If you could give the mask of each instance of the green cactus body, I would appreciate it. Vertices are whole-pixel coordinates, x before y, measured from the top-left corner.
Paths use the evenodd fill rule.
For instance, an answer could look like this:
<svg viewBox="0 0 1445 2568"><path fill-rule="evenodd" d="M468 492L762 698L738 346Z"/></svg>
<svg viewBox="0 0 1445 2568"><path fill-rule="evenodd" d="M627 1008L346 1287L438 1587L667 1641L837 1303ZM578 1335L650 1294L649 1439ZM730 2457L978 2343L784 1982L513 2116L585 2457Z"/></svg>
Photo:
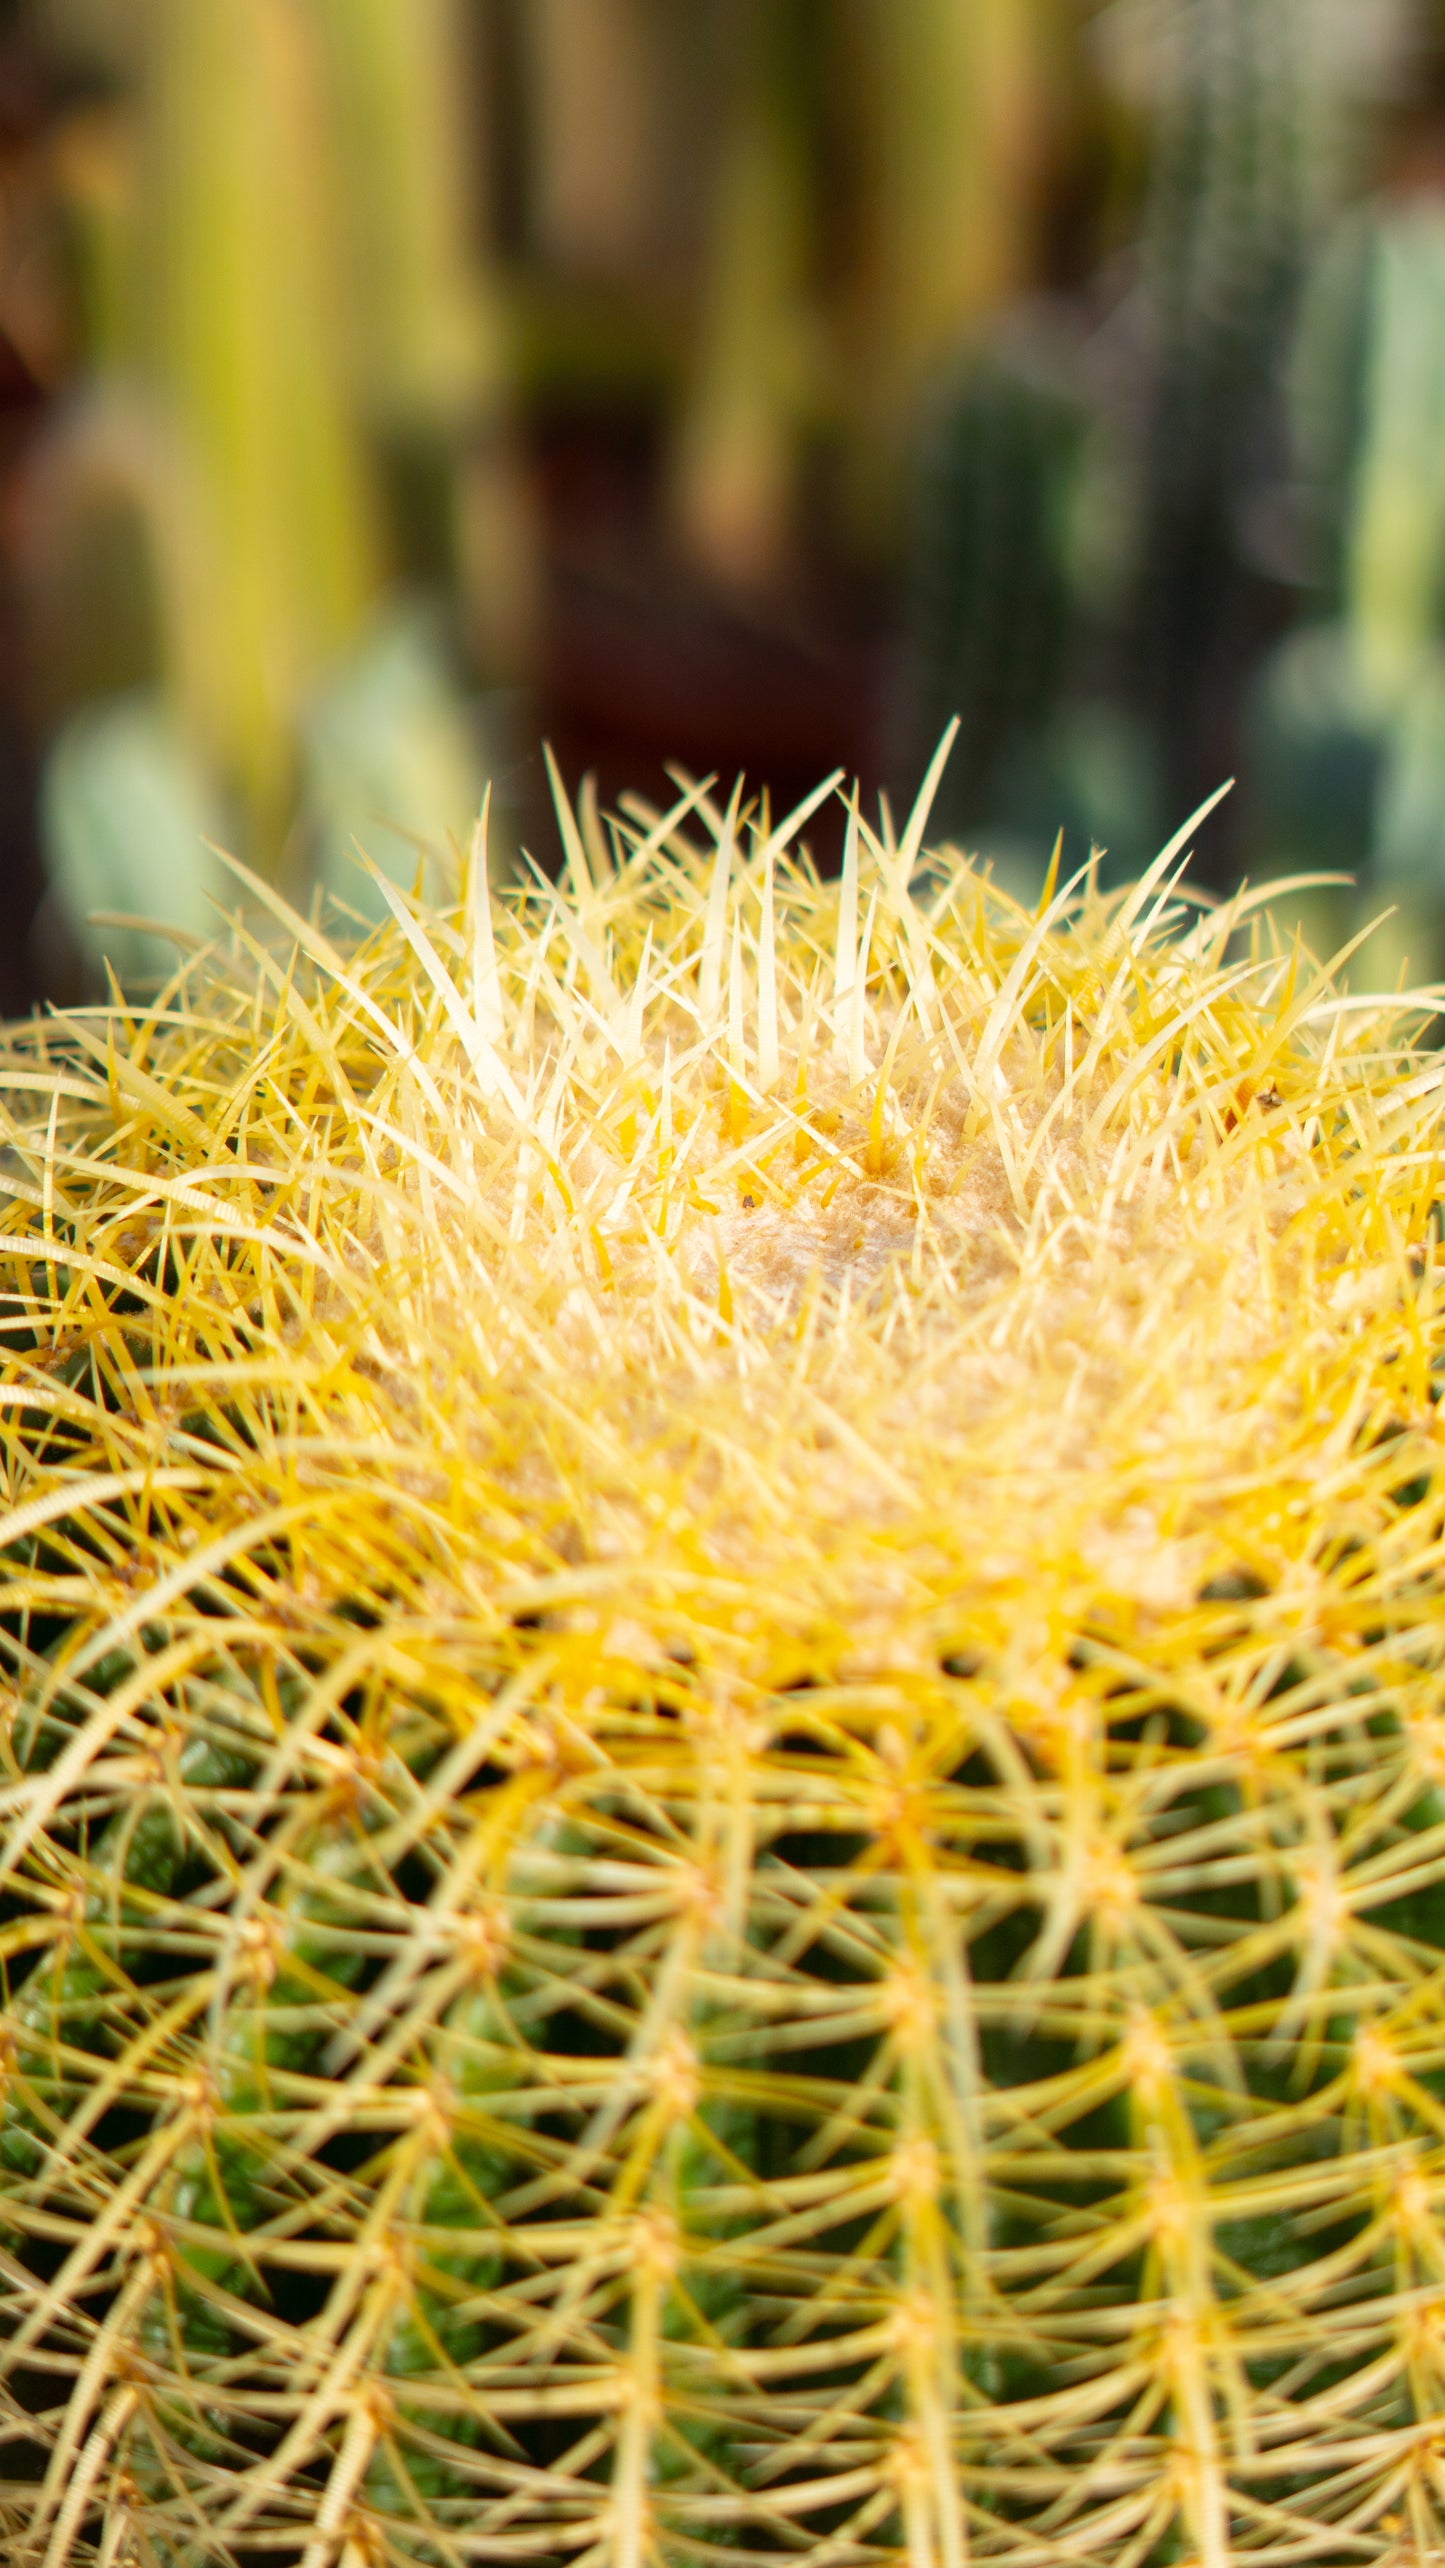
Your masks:
<svg viewBox="0 0 1445 2568"><path fill-rule="evenodd" d="M1401 966L1421 982L1438 966L1440 888L1445 859L1440 812L1441 716L1445 695L1440 602L1445 520L1436 428L1445 340L1445 222L1429 203L1357 213L1340 226L1312 274L1297 335L1293 371L1296 462L1314 559L1317 608L1331 619L1308 623L1275 648L1253 689L1251 721L1257 836L1269 870L1324 863L1369 876L1357 906L1361 922L1391 904L1395 917L1371 943L1369 967L1382 987L1396 982ZM1335 895L1341 931L1347 905Z"/></svg>
<svg viewBox="0 0 1445 2568"><path fill-rule="evenodd" d="M1169 790L1190 792L1203 761L1210 761L1240 654L1250 648L1251 607L1241 550L1241 504L1269 452L1278 360L1304 264L1334 177L1327 55L1305 0L1201 0L1152 13L1160 34L1153 72L1153 151L1144 254L1155 375L1144 464L1137 635L1139 687L1160 741Z"/></svg>
<svg viewBox="0 0 1445 2568"><path fill-rule="evenodd" d="M1438 1066L1400 1002L1348 1000L1250 912L1186 907L1169 851L1142 886L1106 894L1092 871L1030 912L963 863L851 821L843 880L823 887L784 825L698 789L617 826L615 871L562 806L567 876L494 898L479 844L459 891L431 908L388 888L388 924L347 955L271 894L149 1003L17 1030L4 1048L0 1557L0 2248L0 2524L15 2568L454 2568L475 2561L665 2568L794 2557L819 2568L1404 2562L1445 2557L1437 2443L1445 2374L1445 1718L1442 1699Z"/></svg>
<svg viewBox="0 0 1445 2568"><path fill-rule="evenodd" d="M1088 412L1061 364L1035 352L1001 349L986 357L972 356L936 387L917 458L899 726L911 770L916 773L953 707L962 707L962 734L939 818L968 830L998 813L1000 772L1023 740L1031 745L1056 708L1066 668L1073 599L1069 574L1069 532L1089 429Z"/></svg>

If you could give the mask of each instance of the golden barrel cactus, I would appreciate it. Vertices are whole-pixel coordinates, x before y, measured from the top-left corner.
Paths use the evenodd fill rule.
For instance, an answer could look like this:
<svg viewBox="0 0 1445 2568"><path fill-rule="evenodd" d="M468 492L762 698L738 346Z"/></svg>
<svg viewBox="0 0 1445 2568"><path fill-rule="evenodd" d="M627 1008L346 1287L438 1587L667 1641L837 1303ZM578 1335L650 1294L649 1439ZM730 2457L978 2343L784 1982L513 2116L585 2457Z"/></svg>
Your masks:
<svg viewBox="0 0 1445 2568"><path fill-rule="evenodd" d="M1250 908L1189 902L1174 849L1127 895L1084 876L1027 913L962 861L850 816L842 881L821 883L790 820L691 787L668 813L563 814L566 873L492 895L481 845L434 905L389 890L389 924L353 951L264 891L154 999L19 1028L4 1049L0 1887L0 2535L13 2568L682 2568L793 2558L808 2568L1219 2568L1445 2560L1445 1482L1435 1404L1443 1303L1435 1222L1445 1077L1406 1001L1353 1000Z"/></svg>

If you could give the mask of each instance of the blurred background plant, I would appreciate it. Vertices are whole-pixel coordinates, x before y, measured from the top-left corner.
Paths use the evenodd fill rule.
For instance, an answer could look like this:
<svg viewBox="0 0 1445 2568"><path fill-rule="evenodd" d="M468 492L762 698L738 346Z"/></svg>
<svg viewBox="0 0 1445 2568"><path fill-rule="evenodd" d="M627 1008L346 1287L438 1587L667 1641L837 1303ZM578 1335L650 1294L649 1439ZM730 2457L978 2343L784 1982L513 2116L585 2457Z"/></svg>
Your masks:
<svg viewBox="0 0 1445 2568"><path fill-rule="evenodd" d="M319 884L366 916L373 897L352 842L401 876L467 826L485 774L498 778L495 864L546 832L539 739L551 736L567 771L657 792L667 758L793 792L835 761L905 795L949 716L963 717L939 817L1023 886L1039 879L1056 826L1123 872L1225 773L1242 784L1204 859L1215 878L1332 869L1358 882L1287 897L1317 939L1393 903L1355 976L1445 967L1445 18L1437 0L676 0L671 0L0 0L0 1004L79 993L107 955L131 971L161 959L139 918L207 932L223 842L302 893Z"/></svg>

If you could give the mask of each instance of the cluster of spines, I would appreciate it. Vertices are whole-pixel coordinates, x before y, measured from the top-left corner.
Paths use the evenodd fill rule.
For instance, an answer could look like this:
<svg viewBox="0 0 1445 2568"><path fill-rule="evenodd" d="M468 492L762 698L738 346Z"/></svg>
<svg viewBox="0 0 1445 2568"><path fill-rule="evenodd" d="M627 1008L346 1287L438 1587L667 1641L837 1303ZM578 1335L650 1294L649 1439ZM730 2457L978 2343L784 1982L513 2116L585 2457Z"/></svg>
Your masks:
<svg viewBox="0 0 1445 2568"><path fill-rule="evenodd" d="M26 2568L124 2544L171 2567L269 2541L332 2561L572 2558L614 2568L800 2550L840 2561L1143 2562L1186 2539L1204 2562L1389 2555L1392 2512L1434 2534L1424 2430L1439 2403L1438 1856L1432 1242L1438 1068L1400 1061L1286 952L1227 957L1243 903L1162 946L1179 849L1069 941L1067 890L960 964L944 913L912 899L916 844L853 824L839 891L791 877L765 823L736 909L738 796L707 867L671 848L701 788L602 873L586 811L565 821L571 897L537 884L535 935L495 917L479 864L460 912L394 899L399 934L349 958L308 921L229 972L4 1065L43 1107L15 1125L3 1627L14 1683L0 1768L7 2099L3 2373L56 2386L39 2501L8 2495ZM1358 1305L1309 1289L1315 1415L1269 1412L1220 1507L1270 1570L1154 1610L1060 1545L1044 1467L985 1489L926 1481L927 1418L891 1457L857 1401L865 1357L922 1397L930 1362L964 1406L989 1352L966 1333L914 1351L885 1302L826 1329L807 1302L775 1340L715 1329L753 1368L643 1431L605 1337L565 1383L536 1320L504 1373L445 1304L484 1301L542 1194L586 1225L587 1148L612 1172L683 1150L667 1111L685 1092L719 1162L832 1138L785 1084L812 990L863 1178L891 1045L934 1046L1012 1165L1025 1240L1052 1133L1081 1112L1120 1191L1187 1115L1238 1192L1241 1256L1268 1199L1245 1181L1285 1119L1323 1246ZM661 1456L740 1445L762 1531L741 1561ZM626 1470L665 1501L629 1555L601 1542L606 1486ZM1079 1502L1127 1510L1104 1459ZM988 1327L1019 1347L1019 1302L1000 1290ZM862 1498L838 1513L832 1484L863 1451ZM476 1133L507 1135L500 1194Z"/></svg>

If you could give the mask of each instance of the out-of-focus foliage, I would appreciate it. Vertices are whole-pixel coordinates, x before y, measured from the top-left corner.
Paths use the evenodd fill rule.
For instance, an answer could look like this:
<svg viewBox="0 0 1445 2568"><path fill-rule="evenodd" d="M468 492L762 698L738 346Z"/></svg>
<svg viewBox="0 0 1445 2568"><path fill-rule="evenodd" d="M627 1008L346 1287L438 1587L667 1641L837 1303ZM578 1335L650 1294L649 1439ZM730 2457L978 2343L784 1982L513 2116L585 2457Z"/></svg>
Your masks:
<svg viewBox="0 0 1445 2568"><path fill-rule="evenodd" d="M1167 815L1235 764L1234 710L1275 566L1263 560L1281 431L1283 363L1302 287L1340 205L1358 184L1363 152L1401 59L1410 13L1392 5L1345 13L1309 0L1119 0L1095 20L1097 58L1121 129L1136 135L1143 170L1138 231L1118 268L1063 306L1013 312L979 344L965 340L937 392L916 458L898 764L919 766L945 709L960 708L972 751L954 772L948 815L958 829L1037 872L1057 824L1067 825L1081 855L1095 839L1125 868L1145 860ZM1422 434L1405 413L1429 407L1429 389L1369 392L1391 410L1393 446L1375 452L1360 512L1417 516ZM1320 403L1315 431L1343 446L1364 349L1358 335ZM1291 863L1320 865L1321 847L1305 825Z"/></svg>
<svg viewBox="0 0 1445 2568"><path fill-rule="evenodd" d="M661 420L658 516L679 556L723 591L763 599L789 580L805 550L820 455L834 478L833 541L877 567L892 543L910 424L927 383L959 338L1033 275L1032 222L1068 8L1059 0L927 0L903 13L876 0L701 0L685 21L654 0L337 0L32 1L41 39L85 84L57 157L80 298L86 373L32 475L26 554L61 779L45 791L51 872L77 914L111 880L115 906L191 914L199 883L174 881L201 775L224 828L268 872L344 876L347 833L388 819L426 837L463 823L477 780L438 624L398 602L397 576L417 555L446 593L483 677L525 671L537 643L529 506L498 425L531 402L585 405L633 369ZM502 198L511 203L511 273L481 252ZM135 761L102 751L130 734L146 743L145 790L126 819ZM103 793L110 825L98 838L86 817Z"/></svg>
<svg viewBox="0 0 1445 2568"><path fill-rule="evenodd" d="M815 215L804 144L809 107L805 16L788 0L740 0L722 52L725 110L716 171L696 363L681 423L673 502L683 540L695 557L725 579L761 580L789 543L798 437L811 392L805 297L809 235Z"/></svg>
<svg viewBox="0 0 1445 2568"><path fill-rule="evenodd" d="M375 853L411 874L416 855L386 824L434 838L463 823L480 787L480 749L440 634L393 597L388 472L420 469L445 494L462 434L496 409L501 367L495 321L466 227L460 0L304 0L152 0L137 14L60 11L56 38L106 49L111 97L70 197L91 345L90 380L36 470L28 544L36 591L64 596L55 710L61 719L43 799L52 874L77 919L97 905L192 919L207 875L194 824L202 803L268 872L334 864L349 829L379 830ZM64 662L108 591L118 548L132 575L130 637L109 675L132 691L98 713Z"/></svg>
<svg viewBox="0 0 1445 2568"><path fill-rule="evenodd" d="M963 728L939 816L1020 879L1040 870L1057 824L1129 871L1178 812L1241 766L1229 864L1364 868L1423 917L1445 879L1434 816L1440 695L1432 549L1441 332L1430 207L1412 202L1390 140L1438 30L1428 0L688 0L42 0L26 16L69 87L48 170L64 214L82 362L42 441L21 515L40 710L68 781L45 795L51 867L77 913L105 869L82 815L127 786L85 762L134 723L149 778L108 905L192 911L197 887L174 880L200 774L221 828L265 870L373 896L345 853L358 828L391 869L465 822L489 750L475 694L521 681L568 727L569 567L583 558L618 610L591 640L594 720L645 736L658 652L614 646L678 595L697 626L730 616L740 658L782 630L826 646L841 608L888 647L858 644L887 781L910 788L955 710ZM727 734L702 656L676 679L709 765L765 753ZM145 822L166 769L157 742L177 744L167 825ZM596 498L625 448L626 500ZM765 707L769 741L788 742L787 703ZM1331 894L1315 925L1343 924L1350 903Z"/></svg>
<svg viewBox="0 0 1445 2568"><path fill-rule="evenodd" d="M1331 850L1347 868L1370 859L1370 899L1397 910L1381 958L1434 970L1444 961L1445 855L1445 207L1421 201L1357 214L1340 226L1312 277L1298 333L1294 389L1295 452L1310 548L1314 612L1266 662L1254 691L1253 728L1264 853L1287 870L1307 843Z"/></svg>
<svg viewBox="0 0 1445 2568"><path fill-rule="evenodd" d="M675 498L684 542L722 578L758 585L789 551L809 444L830 436L842 446L853 537L875 547L896 531L899 474L921 397L960 339L1034 280L1037 200L1049 145L1055 80L1070 31L1057 0L918 0L903 10L884 0L744 0L711 12L721 107L691 359L681 412Z"/></svg>

